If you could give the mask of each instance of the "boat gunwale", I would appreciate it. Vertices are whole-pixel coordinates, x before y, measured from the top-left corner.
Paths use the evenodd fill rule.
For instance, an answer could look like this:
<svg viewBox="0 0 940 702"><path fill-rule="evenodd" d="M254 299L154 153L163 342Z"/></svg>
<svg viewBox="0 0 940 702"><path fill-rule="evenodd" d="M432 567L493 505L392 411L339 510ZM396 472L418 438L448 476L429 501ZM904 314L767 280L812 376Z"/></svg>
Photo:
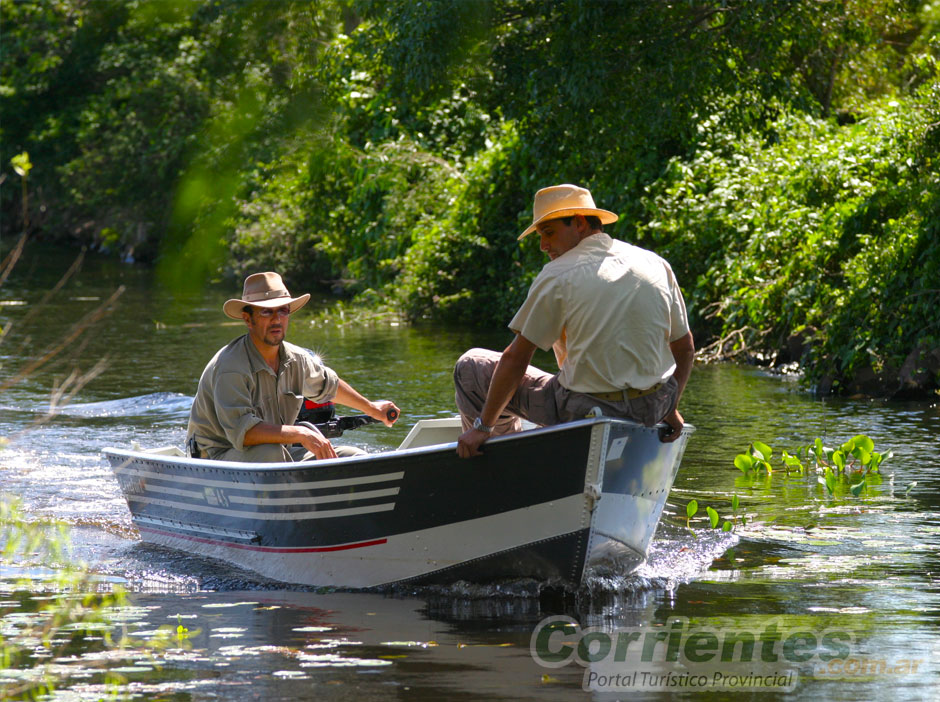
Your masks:
<svg viewBox="0 0 940 702"><path fill-rule="evenodd" d="M106 447L101 450L104 455L131 459L152 461L181 467L221 469L243 472L261 472L268 473L287 470L320 469L332 466L391 460L401 457L435 453L445 450L456 450L457 441L403 449L393 449L365 455L292 462L242 462L169 455L139 450ZM616 422L630 425L636 429L658 432L662 424L649 427L639 423L615 417L601 416L521 431L494 437L488 440L487 444L499 443L542 434L555 434L598 424ZM680 433L689 436L695 431L695 426L686 423Z"/></svg>

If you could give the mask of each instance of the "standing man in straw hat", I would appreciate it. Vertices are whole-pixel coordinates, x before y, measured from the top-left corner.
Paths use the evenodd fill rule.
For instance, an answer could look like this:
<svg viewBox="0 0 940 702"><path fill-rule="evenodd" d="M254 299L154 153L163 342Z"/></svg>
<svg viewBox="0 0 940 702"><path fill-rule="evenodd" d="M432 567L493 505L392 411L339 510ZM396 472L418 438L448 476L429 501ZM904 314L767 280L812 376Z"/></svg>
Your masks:
<svg viewBox="0 0 940 702"><path fill-rule="evenodd" d="M670 265L656 254L614 239L602 231L602 225L617 221L615 213L597 208L589 190L568 184L544 188L535 194L532 224L519 236L519 240L536 230L541 248L550 258L530 287L527 298L508 326L517 336L502 354L484 349L471 349L460 358L455 366L456 401L465 429L458 442L458 454L463 457L477 456L488 437L521 430L521 417L543 426L583 418L596 406L606 415L631 419L650 426L664 420L671 430L665 441L676 440L684 422L677 405L692 369L694 350L684 301ZM529 365L536 348L553 349L560 369L554 376Z"/></svg>
<svg viewBox="0 0 940 702"><path fill-rule="evenodd" d="M387 418L388 410L399 410L392 402L370 402L305 350L285 341L290 315L305 305L311 295L292 298L278 273L267 272L250 275L245 279L242 298L227 300L222 311L230 318L244 321L249 331L220 350L207 365L200 379L190 415L187 440L195 439L199 457L233 461L276 462L353 455L363 452L353 447L334 447L318 430L293 424L305 398L321 403L332 400L360 411L391 426L393 422Z"/></svg>

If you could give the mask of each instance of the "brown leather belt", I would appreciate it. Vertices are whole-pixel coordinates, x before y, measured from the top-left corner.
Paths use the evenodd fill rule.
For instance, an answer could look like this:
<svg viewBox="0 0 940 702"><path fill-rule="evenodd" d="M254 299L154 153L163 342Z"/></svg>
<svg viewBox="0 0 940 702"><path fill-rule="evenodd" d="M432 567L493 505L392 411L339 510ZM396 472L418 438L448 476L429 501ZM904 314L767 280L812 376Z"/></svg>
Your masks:
<svg viewBox="0 0 940 702"><path fill-rule="evenodd" d="M586 393L595 398L610 402L624 401L628 399L634 399L654 393L662 387L664 383L660 382L651 387L643 390L628 388L620 391L616 391L595 393Z"/></svg>

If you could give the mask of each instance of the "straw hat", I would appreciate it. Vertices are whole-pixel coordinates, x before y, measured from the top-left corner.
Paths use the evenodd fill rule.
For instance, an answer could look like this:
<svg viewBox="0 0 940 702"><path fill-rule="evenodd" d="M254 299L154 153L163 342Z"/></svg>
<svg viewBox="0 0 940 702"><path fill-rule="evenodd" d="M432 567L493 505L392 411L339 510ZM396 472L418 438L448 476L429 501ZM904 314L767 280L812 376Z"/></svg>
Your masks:
<svg viewBox="0 0 940 702"><path fill-rule="evenodd" d="M285 286L280 275L273 272L266 272L249 275L245 280L241 299L230 299L223 304L223 311L229 318L241 320L244 306L249 305L259 307L278 308L289 304L291 314L304 306L310 298L310 294L305 294L293 299Z"/></svg>
<svg viewBox="0 0 940 702"><path fill-rule="evenodd" d="M597 208L591 195L587 189L569 184L564 184L541 189L535 194L533 209L533 223L518 237L519 241L536 229L537 225L543 221L581 214L585 216L597 216L603 224L609 224L617 221L618 215L610 211Z"/></svg>

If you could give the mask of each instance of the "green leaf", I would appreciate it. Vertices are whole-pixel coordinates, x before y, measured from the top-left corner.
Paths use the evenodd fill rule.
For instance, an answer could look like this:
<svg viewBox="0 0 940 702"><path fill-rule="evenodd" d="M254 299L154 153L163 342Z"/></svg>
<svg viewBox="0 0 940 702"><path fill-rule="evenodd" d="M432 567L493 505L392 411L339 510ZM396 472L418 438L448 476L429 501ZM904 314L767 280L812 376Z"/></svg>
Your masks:
<svg viewBox="0 0 940 702"><path fill-rule="evenodd" d="M867 481L863 480L858 483L854 485L852 485L850 489L853 495L857 497L865 487L866 482Z"/></svg>
<svg viewBox="0 0 940 702"><path fill-rule="evenodd" d="M832 469L827 467L825 470L825 484L830 495L834 495L834 491L836 486L836 474Z"/></svg>
<svg viewBox="0 0 940 702"><path fill-rule="evenodd" d="M709 505L706 509L710 522L712 528L716 528L719 522L720 518L718 513L715 509L710 506Z"/></svg>
<svg viewBox="0 0 940 702"><path fill-rule="evenodd" d="M872 460L872 456L865 448L856 445L852 452L853 456L858 459L863 466L867 466Z"/></svg>
<svg viewBox="0 0 940 702"><path fill-rule="evenodd" d="M871 453L874 449L874 443L872 439L865 435L858 435L853 437L852 441L856 447L863 448L866 452Z"/></svg>
<svg viewBox="0 0 940 702"><path fill-rule="evenodd" d="M772 449L767 445L756 440L751 446L752 452L757 458L768 461L772 458Z"/></svg>
<svg viewBox="0 0 940 702"><path fill-rule="evenodd" d="M835 451L832 456L832 462L840 471L844 470L845 466L845 454L841 451Z"/></svg>
<svg viewBox="0 0 940 702"><path fill-rule="evenodd" d="M722 531L725 532L730 532L733 530L733 526L731 522L726 520L723 524L722 527Z"/></svg>
<svg viewBox="0 0 940 702"><path fill-rule="evenodd" d="M696 514L698 510L698 505L697 501L693 499L688 502L686 510L688 518L692 518Z"/></svg>
<svg viewBox="0 0 940 702"><path fill-rule="evenodd" d="M32 167L28 153L25 151L11 158L10 162L17 174L22 177L27 177Z"/></svg>
<svg viewBox="0 0 940 702"><path fill-rule="evenodd" d="M734 465L745 474L749 472L754 467L754 461L753 457L747 454L738 454L735 458Z"/></svg>
<svg viewBox="0 0 940 702"><path fill-rule="evenodd" d="M731 503L733 511L737 511L739 507L739 498L737 494L732 495L732 499Z"/></svg>

